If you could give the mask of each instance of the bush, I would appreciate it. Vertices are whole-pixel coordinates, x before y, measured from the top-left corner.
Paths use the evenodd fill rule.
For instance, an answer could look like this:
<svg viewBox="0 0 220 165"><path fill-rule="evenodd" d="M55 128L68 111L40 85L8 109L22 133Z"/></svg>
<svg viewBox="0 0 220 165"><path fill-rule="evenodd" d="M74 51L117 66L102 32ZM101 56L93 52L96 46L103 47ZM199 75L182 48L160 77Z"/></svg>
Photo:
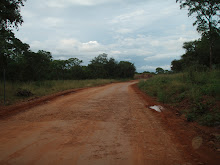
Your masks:
<svg viewBox="0 0 220 165"><path fill-rule="evenodd" d="M23 97L29 97L34 95L31 91L27 89L23 89L19 88L16 93L16 96Z"/></svg>
<svg viewBox="0 0 220 165"><path fill-rule="evenodd" d="M195 70L199 68L199 67L195 68L191 68L188 72L175 74L165 75L158 75L151 78L145 81L139 81L139 88L148 94L157 97L158 101L171 104L178 107L182 107L182 109L188 109L185 113L188 121L197 121L201 124L210 126L214 126L220 123L219 119L220 113L219 109L213 113L212 109L217 106L217 110L219 108L216 102L219 101L220 95L220 71L218 70L208 72L205 67L203 71ZM185 101L188 101L186 106Z"/></svg>
<svg viewBox="0 0 220 165"><path fill-rule="evenodd" d="M206 114L202 116L198 119L198 121L201 125L212 126L219 126L220 124L220 117L219 113L213 114L208 113L210 114Z"/></svg>

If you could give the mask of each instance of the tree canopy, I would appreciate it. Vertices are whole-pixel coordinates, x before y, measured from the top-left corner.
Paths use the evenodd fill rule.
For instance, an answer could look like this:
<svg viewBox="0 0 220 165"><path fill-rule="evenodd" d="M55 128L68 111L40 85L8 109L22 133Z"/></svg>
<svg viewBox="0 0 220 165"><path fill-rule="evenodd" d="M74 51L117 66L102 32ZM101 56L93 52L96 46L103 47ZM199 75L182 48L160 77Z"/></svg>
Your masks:
<svg viewBox="0 0 220 165"><path fill-rule="evenodd" d="M14 28L18 28L18 25L23 23L23 19L20 13L20 7L25 5L22 3L27 0L1 0L0 3L0 30L5 29Z"/></svg>
<svg viewBox="0 0 220 165"><path fill-rule="evenodd" d="M201 67L202 66L208 68L209 66L209 42L208 38L205 37L207 36L202 36L202 38L194 41L186 42L183 45L184 50L185 48L185 53L182 55L180 60L173 60L171 63L171 70L175 72L179 72L187 69L196 65ZM218 37L216 35L216 39L214 44L213 45L213 54L212 58L213 64L213 68L220 68L220 37L217 33Z"/></svg>
<svg viewBox="0 0 220 165"><path fill-rule="evenodd" d="M194 23L193 24L194 26L197 25L197 31L203 35L201 36L206 36L206 37L209 41L209 67L212 68L213 60L213 46L215 41L215 37L216 33L220 34L219 32L219 28L220 18L219 20L220 14L220 1L218 0L177 0L175 1L180 3L180 8L188 8L188 16L192 16L195 15L196 17L196 19Z"/></svg>

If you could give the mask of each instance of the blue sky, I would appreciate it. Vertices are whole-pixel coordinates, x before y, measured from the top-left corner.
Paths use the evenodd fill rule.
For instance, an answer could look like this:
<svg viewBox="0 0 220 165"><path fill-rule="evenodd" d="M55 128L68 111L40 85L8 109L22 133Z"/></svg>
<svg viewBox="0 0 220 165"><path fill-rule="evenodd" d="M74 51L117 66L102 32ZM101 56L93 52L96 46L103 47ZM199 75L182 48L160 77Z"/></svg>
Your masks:
<svg viewBox="0 0 220 165"><path fill-rule="evenodd" d="M24 7L21 8L21 12L24 22L17 32L15 31L16 36L24 42L29 44L32 51L45 50L51 52L54 59L66 59L74 57L83 60L85 66L92 59L100 54L105 53L119 61L129 61L134 63L138 72L147 71L155 71L155 68L160 67L164 69L170 69L170 64L172 60L179 59L184 52L182 45L184 42L194 40L199 38L196 28L192 26L195 18L187 16L187 10L180 10L176 0L87 0L27 0Z"/></svg>

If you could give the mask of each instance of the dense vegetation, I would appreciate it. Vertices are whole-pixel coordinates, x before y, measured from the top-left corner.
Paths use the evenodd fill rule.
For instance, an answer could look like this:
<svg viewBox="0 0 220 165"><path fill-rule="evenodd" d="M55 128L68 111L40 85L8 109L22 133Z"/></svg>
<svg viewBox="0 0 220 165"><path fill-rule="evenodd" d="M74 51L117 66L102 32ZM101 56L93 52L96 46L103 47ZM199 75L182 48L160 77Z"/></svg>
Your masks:
<svg viewBox="0 0 220 165"><path fill-rule="evenodd" d="M41 50L36 53L29 50L24 51L11 56L7 56L5 59L5 63L6 67L4 68L1 66L0 70L2 74L4 69L6 70L6 79L13 81L28 81L51 80L69 80L88 79L107 78L105 79L112 78L122 79L125 78L132 78L135 72L135 68L134 64L126 61L122 61L118 62L115 59L107 57L107 54L102 54L92 59L88 66L82 66L82 61L76 58L71 58L67 60L53 60L50 52L48 52Z"/></svg>
<svg viewBox="0 0 220 165"><path fill-rule="evenodd" d="M148 94L152 96L157 97L158 101L163 103L167 103L175 107L179 110L180 114L185 114L188 121L197 121L201 124L211 126L215 126L220 125L219 98L220 100L220 81L219 74L220 76L220 71L214 71L210 72L209 71L205 72L187 72L175 74L161 74L149 79L145 81L143 80L139 82L139 88L144 91Z"/></svg>
<svg viewBox="0 0 220 165"><path fill-rule="evenodd" d="M174 72L179 72L187 70L189 70L189 68L193 68L196 70L208 70L209 67L210 69L210 58L209 54L210 52L209 45L209 41L207 37L208 36L202 36L202 38L194 41L186 42L183 45L184 50L185 48L185 54L183 54L179 60L173 60L171 63L171 70ZM220 69L220 32L218 29L218 33L215 33L215 39L213 43L212 50L212 69Z"/></svg>

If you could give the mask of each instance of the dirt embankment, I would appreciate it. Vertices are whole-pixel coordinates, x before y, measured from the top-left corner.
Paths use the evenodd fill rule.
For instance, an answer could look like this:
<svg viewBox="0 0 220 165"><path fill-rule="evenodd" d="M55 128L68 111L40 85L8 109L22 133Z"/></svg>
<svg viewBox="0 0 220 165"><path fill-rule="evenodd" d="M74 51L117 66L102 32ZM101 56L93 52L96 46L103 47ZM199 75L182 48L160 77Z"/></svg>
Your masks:
<svg viewBox="0 0 220 165"><path fill-rule="evenodd" d="M31 107L26 106L15 109L8 113L2 111L0 123L0 164L78 164L82 165L95 164L118 164L122 165L137 164L159 165L182 164L188 165L201 164L218 164L220 155L206 144L206 135L202 132L198 132L199 128L193 126L174 114L167 107L161 114L148 108L148 106L158 104L153 99L143 94L134 86L135 82L125 82L81 90L65 95L51 99L47 99L37 102L30 103Z"/></svg>

